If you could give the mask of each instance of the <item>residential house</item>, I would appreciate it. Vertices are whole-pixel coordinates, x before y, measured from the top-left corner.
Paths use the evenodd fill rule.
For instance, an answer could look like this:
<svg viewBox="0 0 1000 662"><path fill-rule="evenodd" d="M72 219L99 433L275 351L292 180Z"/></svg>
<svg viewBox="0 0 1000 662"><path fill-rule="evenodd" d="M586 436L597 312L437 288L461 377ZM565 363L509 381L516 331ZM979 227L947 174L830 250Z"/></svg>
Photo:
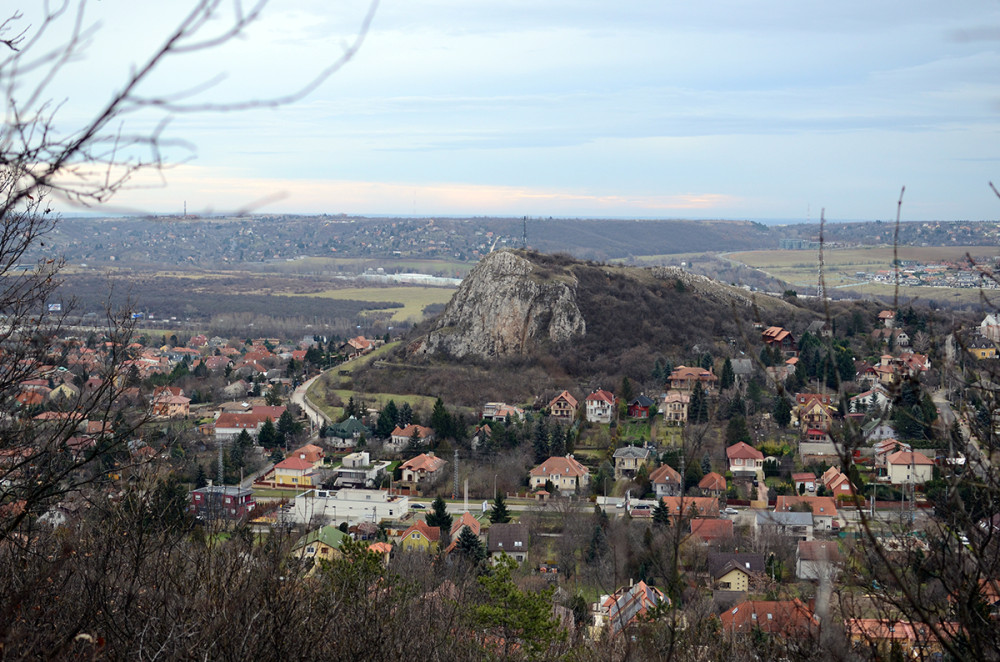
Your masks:
<svg viewBox="0 0 1000 662"><path fill-rule="evenodd" d="M888 344L892 347L901 348L908 347L910 343L910 339L904 330L894 328L892 329L885 328L881 329L874 329L871 333L872 339L878 344Z"/></svg>
<svg viewBox="0 0 1000 662"><path fill-rule="evenodd" d="M699 517L689 520L689 529L691 536L699 539L706 543L711 544L722 541L732 540L734 536L734 524L732 519L728 519L707 517Z"/></svg>
<svg viewBox="0 0 1000 662"><path fill-rule="evenodd" d="M738 385L746 384L752 377L754 373L754 360L749 358L737 358L731 360L731 364L736 382Z"/></svg>
<svg viewBox="0 0 1000 662"><path fill-rule="evenodd" d="M969 337L963 344L967 352L978 360L995 359L998 357L998 352L997 347L991 339L980 337Z"/></svg>
<svg viewBox="0 0 1000 662"><path fill-rule="evenodd" d="M615 415L616 399L611 392L604 390L596 390L585 398L585 417L588 422L609 424Z"/></svg>
<svg viewBox="0 0 1000 662"><path fill-rule="evenodd" d="M651 408L655 404L653 400L644 394L640 395L628 403L627 414L630 418L647 419L650 417Z"/></svg>
<svg viewBox="0 0 1000 662"><path fill-rule="evenodd" d="M833 334L833 327L829 320L815 320L807 326L806 331L821 338L830 338Z"/></svg>
<svg viewBox="0 0 1000 662"><path fill-rule="evenodd" d="M554 489L566 495L572 494L578 490L586 489L589 485L589 470L571 455L550 457L529 472L529 483L532 490L544 489L547 481L551 481Z"/></svg>
<svg viewBox="0 0 1000 662"><path fill-rule="evenodd" d="M761 338L763 343L770 347L778 347L785 356L793 356L797 353L795 340L790 331L778 326L771 326L762 331Z"/></svg>
<svg viewBox="0 0 1000 662"><path fill-rule="evenodd" d="M375 342L360 335L350 339L340 346L340 352L346 355L350 359L369 353L375 349Z"/></svg>
<svg viewBox="0 0 1000 662"><path fill-rule="evenodd" d="M679 391L670 391L663 396L662 408L664 419L669 425L684 425L687 421L688 413L688 409L690 402L690 394Z"/></svg>
<svg viewBox="0 0 1000 662"><path fill-rule="evenodd" d="M919 451L905 451L901 450L889 455L886 459L886 472L890 483L894 485L915 484L923 484L932 479L934 462Z"/></svg>
<svg viewBox="0 0 1000 662"><path fill-rule="evenodd" d="M879 441L896 437L896 433L892 425L886 421L877 419L868 422L862 426L862 434L866 442L870 444Z"/></svg>
<svg viewBox="0 0 1000 662"><path fill-rule="evenodd" d="M484 404L481 418L488 421L505 422L508 420L514 421L519 420L524 418L524 410L520 408L501 402L488 402Z"/></svg>
<svg viewBox="0 0 1000 662"><path fill-rule="evenodd" d="M191 499L190 510L200 519L219 519L238 520L243 518L253 511L256 505L252 490L236 486L208 486L192 490L190 494Z"/></svg>
<svg viewBox="0 0 1000 662"><path fill-rule="evenodd" d="M939 638L930 627L924 623L874 618L856 618L845 620L845 631L854 649L865 653L868 659L888 660L893 658L897 651L901 658L906 659L927 660L942 659L943 647ZM960 632L961 626L954 622L944 621L937 624L937 631L947 636L955 636Z"/></svg>
<svg viewBox="0 0 1000 662"><path fill-rule="evenodd" d="M825 431L829 429L833 418L833 396L825 394L813 393L797 393L795 399L796 404L793 410L793 419L804 429L814 428Z"/></svg>
<svg viewBox="0 0 1000 662"><path fill-rule="evenodd" d="M721 590L736 591L749 591L752 580L757 576L762 575L765 569L765 560L763 554L740 552L719 552L709 554L707 559L709 573L712 578L714 587Z"/></svg>
<svg viewBox="0 0 1000 662"><path fill-rule="evenodd" d="M345 455L340 466L334 470L334 486L338 488L342 487L371 488L378 486L381 477L387 473L391 463L387 461L380 461L372 462L369 453L365 451L361 451Z"/></svg>
<svg viewBox="0 0 1000 662"><path fill-rule="evenodd" d="M712 497L721 497L727 491L727 483L725 478L721 475L715 472L709 472L699 481L698 488L703 496Z"/></svg>
<svg viewBox="0 0 1000 662"><path fill-rule="evenodd" d="M312 462L294 456L278 462L274 467L269 477L276 485L300 488L307 488L316 486L319 481L319 473Z"/></svg>
<svg viewBox="0 0 1000 662"><path fill-rule="evenodd" d="M617 636L634 624L642 622L645 616L652 610L663 604L669 605L671 600L658 588L649 586L642 580L625 588L621 588L613 594L602 596L595 617L595 627L601 627L606 624L610 631L612 637Z"/></svg>
<svg viewBox="0 0 1000 662"><path fill-rule="evenodd" d="M701 517L718 518L719 512L718 499L711 497L664 496L660 499L672 518L696 518Z"/></svg>
<svg viewBox="0 0 1000 662"><path fill-rule="evenodd" d="M912 450L912 446L893 438L888 438L880 441L873 446L874 456L874 465L879 475L885 475L886 471L886 461L889 455L901 450L908 451Z"/></svg>
<svg viewBox="0 0 1000 662"><path fill-rule="evenodd" d="M314 467L318 468L323 464L325 456L324 450L320 447L314 444L308 444L295 450L290 453L289 457L295 457L310 462Z"/></svg>
<svg viewBox="0 0 1000 662"><path fill-rule="evenodd" d="M715 392L718 379L711 370L700 368L702 367L689 367L681 365L676 367L671 373L668 379L669 388L672 390L690 392L694 390L695 385L700 383L703 389L707 392Z"/></svg>
<svg viewBox="0 0 1000 662"><path fill-rule="evenodd" d="M494 564L504 553L519 563L524 562L527 558L529 547L529 533L526 525L519 523L494 523L487 529L487 551Z"/></svg>
<svg viewBox="0 0 1000 662"><path fill-rule="evenodd" d="M844 496L850 496L855 492L849 478L836 467L829 467L820 480L825 488L835 500L839 497Z"/></svg>
<svg viewBox="0 0 1000 662"><path fill-rule="evenodd" d="M447 463L443 458L436 457L432 451L412 458L401 465L402 476L401 483L408 486L416 487L420 485L431 485L444 475L444 468Z"/></svg>
<svg viewBox="0 0 1000 662"><path fill-rule="evenodd" d="M849 410L854 413L862 413L877 412L887 414L892 410L892 398L881 384L879 384L868 390L854 396L849 399Z"/></svg>
<svg viewBox="0 0 1000 662"><path fill-rule="evenodd" d="M575 417L578 402L569 392L564 390L549 402L548 407L551 416L557 418L571 420Z"/></svg>
<svg viewBox="0 0 1000 662"><path fill-rule="evenodd" d="M793 600L777 601L744 601L720 614L723 632L750 634L759 631L772 635L792 639L806 639L818 632L819 620L802 601L797 598Z"/></svg>
<svg viewBox="0 0 1000 662"><path fill-rule="evenodd" d="M411 424L404 427L396 426L392 432L389 441L386 445L392 449L397 451L407 447L411 439L416 439L421 446L425 446L434 439L434 433L431 428L414 424Z"/></svg>
<svg viewBox="0 0 1000 662"><path fill-rule="evenodd" d="M335 526L327 525L311 532L301 538L293 547L292 554L298 558L315 560L320 559L331 560L340 554L339 549L348 535Z"/></svg>
<svg viewBox="0 0 1000 662"><path fill-rule="evenodd" d="M811 512L787 512L755 511L754 526L755 535L761 535L776 534L800 540L812 540L814 536L814 529L813 516Z"/></svg>
<svg viewBox="0 0 1000 662"><path fill-rule="evenodd" d="M1000 316L996 315L992 313L988 313L984 318L979 327L979 333L985 338L994 342L1000 342Z"/></svg>
<svg viewBox="0 0 1000 662"><path fill-rule="evenodd" d="M615 450L613 458L615 480L630 479L634 478L642 466L646 466L648 470L655 460L654 450L648 447L624 446Z"/></svg>
<svg viewBox="0 0 1000 662"><path fill-rule="evenodd" d="M745 475L749 473L756 474L758 470L763 470L763 465L764 457L762 453L745 442L739 442L726 449L727 458L729 463L729 469L734 475L741 474Z"/></svg>
<svg viewBox="0 0 1000 662"><path fill-rule="evenodd" d="M259 413L251 411L244 413L222 413L214 420L214 437L217 442L229 442L245 430L251 437L256 439L261 428L267 420L276 421L281 416L275 417L267 413Z"/></svg>
<svg viewBox="0 0 1000 662"><path fill-rule="evenodd" d="M414 551L433 552L437 550L440 542L441 532L439 527L432 527L428 525L422 520L418 520L402 533L400 539L400 547L405 551Z"/></svg>
<svg viewBox="0 0 1000 662"><path fill-rule="evenodd" d="M479 521L467 511L454 519L451 529L451 540L456 542L463 529L468 528L472 533L478 537L481 531L481 526Z"/></svg>
<svg viewBox="0 0 1000 662"><path fill-rule="evenodd" d="M878 318L880 323L886 328L893 328L895 323L896 314L895 311L885 310L879 312Z"/></svg>
<svg viewBox="0 0 1000 662"><path fill-rule="evenodd" d="M815 541L798 541L796 553L796 566L795 577L801 580L834 580L839 572L839 566L841 558L837 543L833 541Z"/></svg>
<svg viewBox="0 0 1000 662"><path fill-rule="evenodd" d="M665 496L677 496L681 494L683 487L683 481L681 475L674 468L667 464L663 464L649 473L649 479L655 494L658 499Z"/></svg>
<svg viewBox="0 0 1000 662"><path fill-rule="evenodd" d="M790 512L807 508L813 513L814 530L831 532L840 529L839 518L834 497L825 496L814 496L780 495L776 498L775 512Z"/></svg>
<svg viewBox="0 0 1000 662"><path fill-rule="evenodd" d="M326 431L326 440L337 450L342 450L351 449L355 447L363 435L370 435L369 431L366 426L353 416L351 416L343 421L329 426Z"/></svg>

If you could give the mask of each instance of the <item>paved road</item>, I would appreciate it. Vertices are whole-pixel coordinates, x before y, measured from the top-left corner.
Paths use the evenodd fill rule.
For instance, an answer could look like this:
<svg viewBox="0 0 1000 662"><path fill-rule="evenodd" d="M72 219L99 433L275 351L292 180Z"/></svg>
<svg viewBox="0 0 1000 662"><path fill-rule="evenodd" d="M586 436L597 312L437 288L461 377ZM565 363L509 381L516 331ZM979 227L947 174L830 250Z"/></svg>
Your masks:
<svg viewBox="0 0 1000 662"><path fill-rule="evenodd" d="M323 375L321 374L311 378L295 389L290 399L292 403L299 405L315 427L327 425L332 422L322 411L312 406L305 396L307 390L314 381Z"/></svg>

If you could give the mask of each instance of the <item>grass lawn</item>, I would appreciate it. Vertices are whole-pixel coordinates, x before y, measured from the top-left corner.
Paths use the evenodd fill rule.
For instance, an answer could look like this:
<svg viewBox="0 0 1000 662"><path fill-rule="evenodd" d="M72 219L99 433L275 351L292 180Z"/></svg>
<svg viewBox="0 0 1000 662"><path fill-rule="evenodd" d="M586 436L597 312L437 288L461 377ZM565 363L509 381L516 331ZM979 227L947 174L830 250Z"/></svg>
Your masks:
<svg viewBox="0 0 1000 662"><path fill-rule="evenodd" d="M403 308L389 308L381 309L377 312L392 312L392 321L408 321L419 322L423 317L423 309L429 305L447 303L456 289L443 287L400 286L393 287L348 288L327 290L322 292L306 294L290 294L286 296L304 296L335 299L387 303L401 303Z"/></svg>
<svg viewBox="0 0 1000 662"><path fill-rule="evenodd" d="M291 499L306 490L299 490L276 489L264 488L254 488L253 490L255 498L286 498Z"/></svg>

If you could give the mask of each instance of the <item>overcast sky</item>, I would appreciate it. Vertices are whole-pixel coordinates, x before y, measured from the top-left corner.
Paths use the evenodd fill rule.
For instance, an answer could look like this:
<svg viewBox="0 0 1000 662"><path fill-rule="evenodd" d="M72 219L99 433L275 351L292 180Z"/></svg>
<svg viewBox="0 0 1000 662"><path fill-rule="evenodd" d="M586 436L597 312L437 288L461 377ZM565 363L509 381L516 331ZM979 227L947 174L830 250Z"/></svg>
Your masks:
<svg viewBox="0 0 1000 662"><path fill-rule="evenodd" d="M150 212L223 211L250 207L258 212L450 215L499 215L817 220L822 207L830 219L892 219L900 187L906 185L903 219L997 219L1000 203L986 183L1000 180L1000 3L991 2L758 2L570 1L382 0L357 57L305 98L292 106L234 113L199 113L176 116L166 135L189 142L195 150L168 149L168 157L186 160L165 174L166 183L124 192L115 201L118 211ZM290 92L335 60L361 25L368 5L352 1L274 0L246 37L221 49L178 59L159 69L146 92L165 93L191 89L223 72L227 78L196 98L201 102L262 97ZM103 0L89 4L86 21L98 28L86 53L53 82L53 99L64 100L62 126L85 118L167 34L182 1ZM138 114L125 127L139 131L154 118Z"/></svg>

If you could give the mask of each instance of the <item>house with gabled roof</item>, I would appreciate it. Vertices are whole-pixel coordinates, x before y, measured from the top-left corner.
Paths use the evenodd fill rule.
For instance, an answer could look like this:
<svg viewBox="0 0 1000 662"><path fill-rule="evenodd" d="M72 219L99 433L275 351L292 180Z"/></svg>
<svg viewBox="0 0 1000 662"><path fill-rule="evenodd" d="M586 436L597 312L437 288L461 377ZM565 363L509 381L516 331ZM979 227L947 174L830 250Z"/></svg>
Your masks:
<svg viewBox="0 0 1000 662"><path fill-rule="evenodd" d="M613 393L600 389L593 392L585 398L585 417L588 422L597 423L610 423L615 413L616 399Z"/></svg>
<svg viewBox="0 0 1000 662"><path fill-rule="evenodd" d="M718 518L719 514L718 498L710 497L663 496L660 500L672 518L694 518L701 517Z"/></svg>
<svg viewBox="0 0 1000 662"><path fill-rule="evenodd" d="M668 464L663 464L649 473L649 479L657 498L668 496L676 496L680 494L683 488L683 481L680 473Z"/></svg>
<svg viewBox="0 0 1000 662"><path fill-rule="evenodd" d="M567 496L589 487L589 470L571 455L566 456L552 456L534 468L529 473L529 484L533 490L544 488L547 481L551 481L555 489Z"/></svg>
<svg viewBox="0 0 1000 662"><path fill-rule="evenodd" d="M448 462L442 458L435 456L432 451L412 458L401 465L402 478L401 484L416 487L421 484L426 485L432 484L444 475L444 469Z"/></svg>
<svg viewBox="0 0 1000 662"><path fill-rule="evenodd" d="M741 441L727 448L726 453L729 464L729 469L734 475L739 474L757 473L757 471L762 469L764 458L763 453L746 443Z"/></svg>
<svg viewBox="0 0 1000 662"><path fill-rule="evenodd" d="M778 326L771 326L762 331L761 335L761 339L764 344L770 347L779 347L783 354L794 356L797 352L795 340L793 334L788 330Z"/></svg>
<svg viewBox="0 0 1000 662"><path fill-rule="evenodd" d="M716 497L720 497L727 491L727 483L725 478L721 475L715 472L709 472L703 476L699 482L698 487L703 496Z"/></svg>
<svg viewBox="0 0 1000 662"><path fill-rule="evenodd" d="M726 540L732 540L734 536L734 527L733 520L729 519L706 517L699 517L690 520L689 525L690 535L695 538L699 539L705 543L714 543Z"/></svg>
<svg viewBox="0 0 1000 662"><path fill-rule="evenodd" d="M552 417L568 420L572 420L575 416L578 402L568 391L564 390L549 402L548 408Z"/></svg>
<svg viewBox="0 0 1000 662"><path fill-rule="evenodd" d="M802 601L797 598L793 600L775 601L760 601L746 600L720 614L723 632L734 634L739 633L748 634L758 631L777 636L792 639L803 639L813 636L818 632L819 620Z"/></svg>
<svg viewBox="0 0 1000 662"><path fill-rule="evenodd" d="M651 409L655 404L653 400L644 394L641 394L628 403L627 414L630 418L647 419L650 417Z"/></svg>
<svg viewBox="0 0 1000 662"><path fill-rule="evenodd" d="M414 424L411 424L404 427L396 426L392 432L389 441L386 446L393 450L399 451L406 447L409 443L411 439L416 438L421 446L429 444L434 438L434 433L431 428Z"/></svg>
<svg viewBox="0 0 1000 662"><path fill-rule="evenodd" d="M899 450L889 455L886 459L886 473L891 484L895 485L914 484L922 484L932 479L934 462L920 451L911 451Z"/></svg>
<svg viewBox="0 0 1000 662"><path fill-rule="evenodd" d="M326 431L326 439L336 450L344 450L353 448L356 446L362 435L368 435L369 431L365 425L353 416L345 420L329 426Z"/></svg>
<svg viewBox="0 0 1000 662"><path fill-rule="evenodd" d="M825 496L814 496L780 495L776 498L775 512L789 512L808 507L813 514L814 530L830 531L839 530L839 517L834 497Z"/></svg>
<svg viewBox="0 0 1000 662"><path fill-rule="evenodd" d="M634 478L641 467L646 466L648 471L655 459L654 449L644 446L640 447L634 446L625 446L614 450L613 459L615 480L630 479Z"/></svg>
<svg viewBox="0 0 1000 662"><path fill-rule="evenodd" d="M708 554L708 570L715 589L726 591L738 591L745 592L749 590L752 580L763 573L765 568L765 562L763 554L732 552L718 552Z"/></svg>
<svg viewBox="0 0 1000 662"><path fill-rule="evenodd" d="M301 559L311 559L315 560L322 559L329 560L334 558L340 554L339 548L349 536L333 525L328 525L311 532L299 539L293 548L292 554Z"/></svg>
<svg viewBox="0 0 1000 662"><path fill-rule="evenodd" d="M811 512L804 512L792 511L788 512L778 511L754 511L754 527L755 535L774 533L799 540L812 540L814 536L814 527L813 516Z"/></svg>
<svg viewBox="0 0 1000 662"><path fill-rule="evenodd" d="M312 462L293 456L275 464L271 479L278 485L294 487L313 487L319 483L319 473Z"/></svg>
<svg viewBox="0 0 1000 662"><path fill-rule="evenodd" d="M529 531L525 524L513 523L492 523L487 531L487 552L495 564L503 555L507 555L519 563L526 561L529 548Z"/></svg>
<svg viewBox="0 0 1000 662"><path fill-rule="evenodd" d="M813 580L834 579L838 573L841 560L841 555L836 541L820 540L812 541L798 541L796 553L796 578L804 580Z"/></svg>
<svg viewBox="0 0 1000 662"><path fill-rule="evenodd" d="M612 637L618 636L632 625L642 622L645 616L652 610L664 604L670 605L670 599L658 588L649 586L643 580L619 590L612 595L603 596L598 604L598 609L595 620L595 626L599 628L605 625L609 628Z"/></svg>
<svg viewBox="0 0 1000 662"><path fill-rule="evenodd" d="M661 407L664 419L669 425L684 425L687 421L688 413L688 409L690 402L690 395L684 392L672 390L663 395Z"/></svg>
<svg viewBox="0 0 1000 662"><path fill-rule="evenodd" d="M689 367L681 365L675 368L668 377L668 383L671 390L690 392L694 390L696 384L701 384L702 388L707 392L715 392L718 379L710 369L706 369L699 367Z"/></svg>
<svg viewBox="0 0 1000 662"><path fill-rule="evenodd" d="M439 527L431 527L423 520L418 520L403 532L400 537L400 548L406 551L416 551L433 552L437 550L440 542L441 532Z"/></svg>

